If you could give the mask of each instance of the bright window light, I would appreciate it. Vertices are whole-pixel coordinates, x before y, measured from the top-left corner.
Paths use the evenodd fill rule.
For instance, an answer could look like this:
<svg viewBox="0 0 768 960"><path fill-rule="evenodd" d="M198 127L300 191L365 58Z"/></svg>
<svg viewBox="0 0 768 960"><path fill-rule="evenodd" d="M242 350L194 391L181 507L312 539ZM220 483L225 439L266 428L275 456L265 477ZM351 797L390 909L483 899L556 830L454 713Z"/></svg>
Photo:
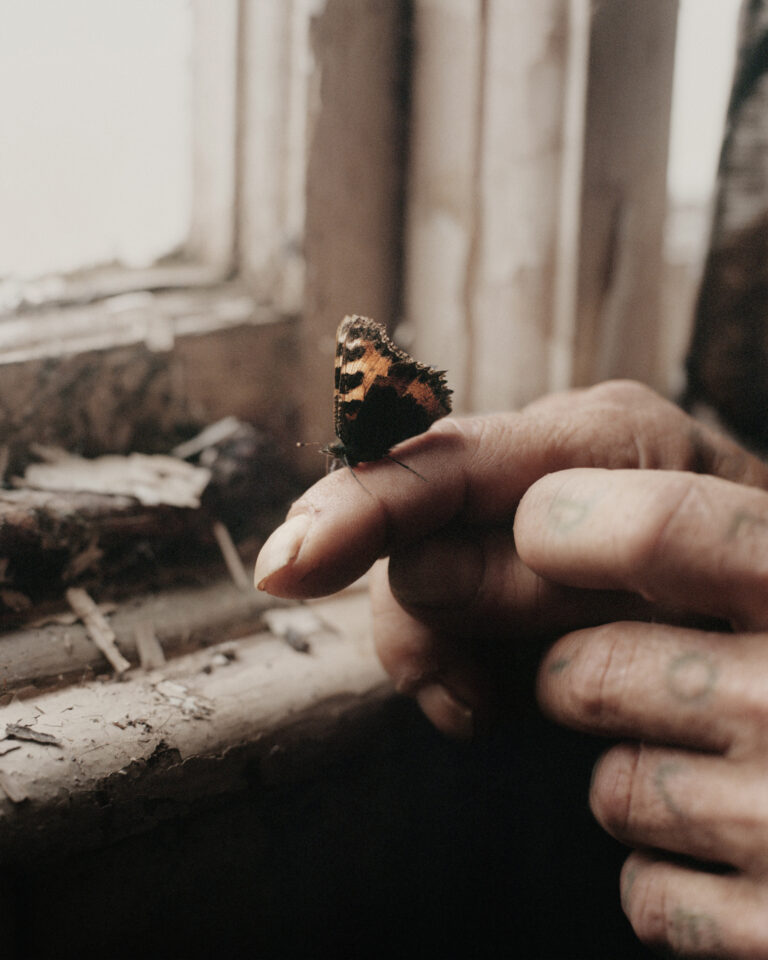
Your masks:
<svg viewBox="0 0 768 960"><path fill-rule="evenodd" d="M179 247L186 237L190 216L191 153L190 142L190 76L191 10L188 0L1 0L0 5L0 253L0 279L27 278L115 261L141 267Z"/></svg>
<svg viewBox="0 0 768 960"><path fill-rule="evenodd" d="M681 0L678 24L674 79L668 184L671 201L677 204L706 203L712 195L723 132L724 119L731 86L737 38L737 23L741 0Z"/></svg>

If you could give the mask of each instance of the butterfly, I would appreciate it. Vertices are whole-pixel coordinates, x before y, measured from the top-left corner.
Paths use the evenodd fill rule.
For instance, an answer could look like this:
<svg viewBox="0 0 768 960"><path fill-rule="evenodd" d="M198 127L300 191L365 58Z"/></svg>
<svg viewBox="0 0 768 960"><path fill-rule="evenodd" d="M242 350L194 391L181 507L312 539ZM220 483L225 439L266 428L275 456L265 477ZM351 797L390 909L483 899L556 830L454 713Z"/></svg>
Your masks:
<svg viewBox="0 0 768 960"><path fill-rule="evenodd" d="M410 470L407 466L389 455L389 451L401 441L426 431L431 424L451 412L451 391L446 384L445 373L417 361L391 341L382 326L372 319L355 315L345 317L338 327L334 375L334 423L337 440L321 449L338 463L353 467L360 463L388 458Z"/></svg>

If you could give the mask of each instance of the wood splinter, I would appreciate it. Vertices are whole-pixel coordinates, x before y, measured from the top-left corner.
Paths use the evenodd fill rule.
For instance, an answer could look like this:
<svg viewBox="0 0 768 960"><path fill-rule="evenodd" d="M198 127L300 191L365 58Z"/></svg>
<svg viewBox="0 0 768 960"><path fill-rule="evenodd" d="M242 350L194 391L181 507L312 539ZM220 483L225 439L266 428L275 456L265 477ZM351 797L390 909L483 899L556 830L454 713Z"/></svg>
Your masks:
<svg viewBox="0 0 768 960"><path fill-rule="evenodd" d="M157 637L152 623L146 620L137 623L134 631L140 664L143 669L150 670L162 667L167 661L162 646Z"/></svg>
<svg viewBox="0 0 768 960"><path fill-rule="evenodd" d="M128 660L122 655L117 646L115 634L94 601L84 589L72 587L66 590L66 599L73 610L83 623L90 637L112 666L117 676L122 676L131 666Z"/></svg>
<svg viewBox="0 0 768 960"><path fill-rule="evenodd" d="M226 526L219 521L213 523L213 533L231 577L238 589L245 591L253 591L253 583L245 569L235 544Z"/></svg>

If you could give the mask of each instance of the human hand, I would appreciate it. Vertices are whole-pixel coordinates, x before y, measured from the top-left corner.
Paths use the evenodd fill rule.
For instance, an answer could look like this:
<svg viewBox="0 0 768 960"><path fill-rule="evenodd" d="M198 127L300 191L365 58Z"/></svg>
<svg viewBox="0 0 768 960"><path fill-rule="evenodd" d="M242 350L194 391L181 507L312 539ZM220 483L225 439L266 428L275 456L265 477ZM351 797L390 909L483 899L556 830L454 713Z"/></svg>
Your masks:
<svg viewBox="0 0 768 960"><path fill-rule="evenodd" d="M688 470L729 478L744 484L768 487L768 468L726 439L700 425L648 389L632 383L610 383L589 390L551 396L518 413L461 420L445 419L398 447L397 455L429 480L425 483L387 460L355 468L365 490L346 469L323 478L292 506L286 523L273 534L259 557L255 578L261 587L278 596L302 598L332 593L356 579L379 558L389 556L388 574L381 563L374 572L372 594L375 639L380 657L399 689L414 695L432 721L445 732L462 737L489 723L513 701L519 672L506 661L520 652L528 660L548 641L573 628L622 619L659 616L658 607L635 592L612 589L587 591L542 578L522 562L515 551L512 526L518 503L528 487L549 472L576 466Z"/></svg>
<svg viewBox="0 0 768 960"><path fill-rule="evenodd" d="M532 486L521 500L514 524L520 559L540 576L578 589L626 591L643 597L651 604L729 621L734 632L703 631L660 623L616 622L568 633L551 647L539 671L538 695L545 712L562 724L591 733L625 740L605 753L594 770L590 800L594 815L609 833L634 848L622 871L622 904L637 934L644 941L691 957L768 958L768 525L768 492L709 476L670 472L579 469L548 475Z"/></svg>

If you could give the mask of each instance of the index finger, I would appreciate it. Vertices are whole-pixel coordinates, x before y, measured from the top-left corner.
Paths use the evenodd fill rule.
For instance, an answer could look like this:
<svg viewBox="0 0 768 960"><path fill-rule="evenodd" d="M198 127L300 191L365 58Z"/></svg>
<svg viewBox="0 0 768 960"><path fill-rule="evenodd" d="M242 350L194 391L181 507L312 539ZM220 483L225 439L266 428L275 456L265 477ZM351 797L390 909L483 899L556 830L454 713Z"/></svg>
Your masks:
<svg viewBox="0 0 768 960"><path fill-rule="evenodd" d="M357 579L381 556L453 523L490 526L511 522L523 492L543 474L575 466L674 469L713 473L749 484L768 487L768 468L729 440L698 424L676 407L638 384L610 383L586 390L544 398L522 412L461 419L447 418L396 448L396 456L422 477L418 477L387 460L355 467L357 479L345 468L319 481L291 506L286 522L266 542L256 564L255 579L259 588L282 597L305 598L333 593Z"/></svg>
<svg viewBox="0 0 768 960"><path fill-rule="evenodd" d="M542 577L577 588L627 591L639 595L660 608L719 618L744 629L765 629L768 625L768 602L765 587L768 576L768 547L765 534L768 523L768 493L713 476L699 476L686 472L607 471L590 469L575 469L545 476L526 493L515 520L516 547L523 562Z"/></svg>

